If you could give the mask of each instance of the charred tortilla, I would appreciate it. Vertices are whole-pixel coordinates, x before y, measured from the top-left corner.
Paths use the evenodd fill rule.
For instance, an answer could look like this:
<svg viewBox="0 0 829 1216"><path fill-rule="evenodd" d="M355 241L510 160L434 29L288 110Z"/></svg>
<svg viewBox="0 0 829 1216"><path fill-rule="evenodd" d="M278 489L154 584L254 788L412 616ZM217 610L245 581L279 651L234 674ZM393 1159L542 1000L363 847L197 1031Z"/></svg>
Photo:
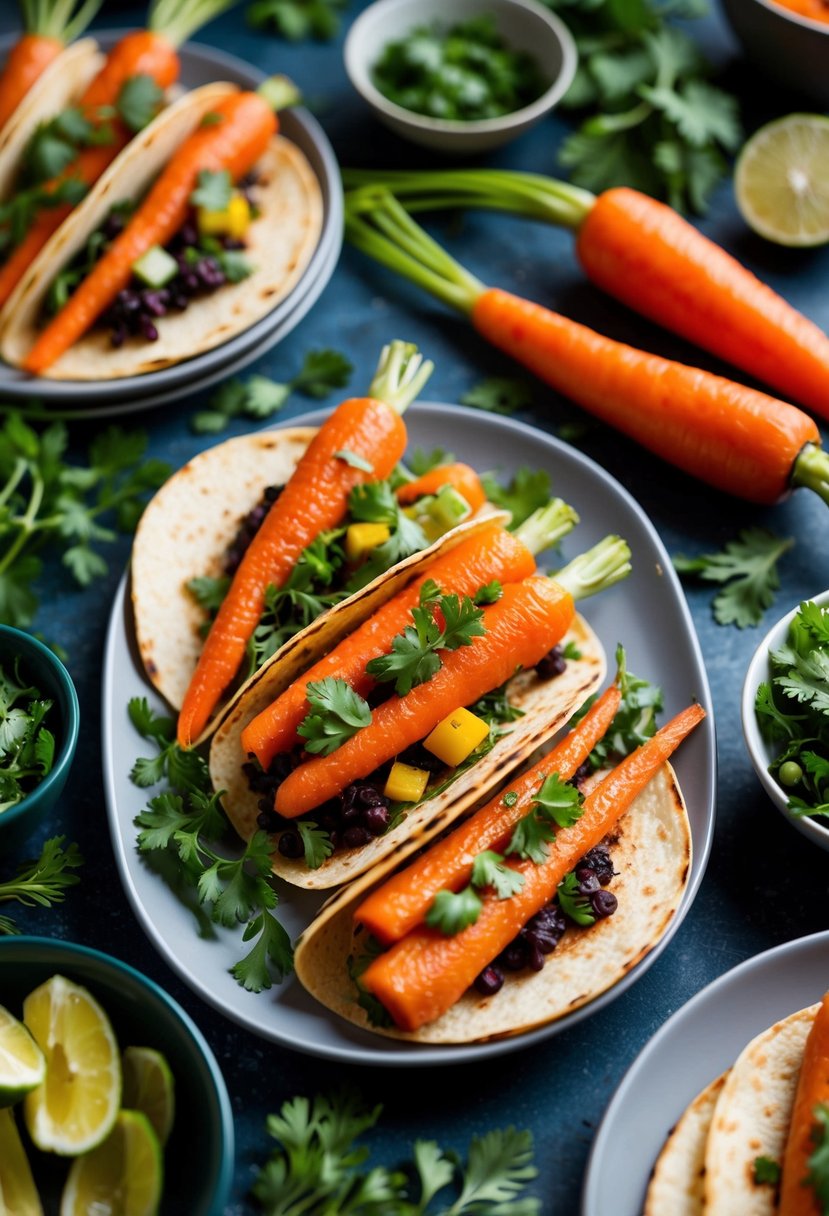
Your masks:
<svg viewBox="0 0 829 1216"><path fill-rule="evenodd" d="M367 892L427 838L416 839L385 864L336 894L298 940L295 957L296 973L306 990L326 1007L364 1029L395 1038L424 1043L478 1042L518 1034L555 1020L593 1000L624 977L658 942L678 907L690 872L691 838L685 806L671 766L666 764L622 818L610 842L612 862L618 873L611 888L620 902L615 914L585 929L569 927L541 971L509 974L501 991L488 998L470 990L443 1016L413 1033L373 1026L357 1001L357 991L348 973L347 959L360 947L361 932L354 933L352 913Z"/></svg>
<svg viewBox="0 0 829 1216"><path fill-rule="evenodd" d="M722 1074L705 1088L688 1106L669 1135L654 1168L646 1198L643 1216L704 1216L705 1156L708 1135L718 1097L726 1080L727 1074Z"/></svg>
<svg viewBox="0 0 829 1216"><path fill-rule="evenodd" d="M152 342L131 338L115 349L105 328L93 328L59 359L46 375L57 380L105 380L146 374L214 348L249 327L273 309L296 285L318 243L323 217L322 192L318 181L301 149L278 135L255 167L255 199L258 213L245 233L245 256L253 272L237 283L228 283L207 295L194 298L184 311L171 311L157 320L158 340ZM196 128L218 98L236 86L217 83L192 91L167 109L133 140L41 252L0 315L0 353L7 362L19 366L34 343L39 327L43 304L54 275L83 249L89 237L102 226L115 203L140 199L186 137Z"/></svg>

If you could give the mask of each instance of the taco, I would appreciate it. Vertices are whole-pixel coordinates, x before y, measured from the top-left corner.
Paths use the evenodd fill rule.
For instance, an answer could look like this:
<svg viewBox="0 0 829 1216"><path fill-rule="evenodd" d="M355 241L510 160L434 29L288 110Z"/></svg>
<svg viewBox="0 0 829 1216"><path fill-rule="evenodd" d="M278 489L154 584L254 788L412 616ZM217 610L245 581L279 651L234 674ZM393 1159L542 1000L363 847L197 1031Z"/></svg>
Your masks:
<svg viewBox="0 0 829 1216"><path fill-rule="evenodd" d="M646 1197L644 1216L704 1216L705 1156L708 1135L716 1103L728 1074L723 1074L708 1085L688 1106L669 1135L653 1170Z"/></svg>
<svg viewBox="0 0 829 1216"><path fill-rule="evenodd" d="M697 705L685 710L592 787L578 808L566 776L578 758L589 754L595 735L586 730L600 702L551 753L502 787L496 797L439 842L433 830L333 897L298 940L295 956L296 972L305 989L325 1006L360 1027L380 1034L422 1043L476 1042L518 1034L549 1023L590 1002L624 977L660 940L680 903L690 869L691 837L683 799L666 756L705 714Z"/></svg>
<svg viewBox="0 0 829 1216"><path fill-rule="evenodd" d="M210 350L250 327L284 299L301 277L319 241L324 207L319 182L301 149L279 134L261 141L262 152L233 186L227 170L215 168L207 152L175 229L131 258L119 286L97 311L91 312L76 340L46 367L28 366L41 337L76 307L90 311L80 300L95 274L119 248L133 247L145 202L159 216L162 202L153 203L153 190L170 198L165 176L183 163L184 151L225 125L225 110L247 95L231 85L218 83L198 88L166 109L133 140L44 247L16 287L0 317L0 353L7 363L62 380L105 380L145 374Z"/></svg>

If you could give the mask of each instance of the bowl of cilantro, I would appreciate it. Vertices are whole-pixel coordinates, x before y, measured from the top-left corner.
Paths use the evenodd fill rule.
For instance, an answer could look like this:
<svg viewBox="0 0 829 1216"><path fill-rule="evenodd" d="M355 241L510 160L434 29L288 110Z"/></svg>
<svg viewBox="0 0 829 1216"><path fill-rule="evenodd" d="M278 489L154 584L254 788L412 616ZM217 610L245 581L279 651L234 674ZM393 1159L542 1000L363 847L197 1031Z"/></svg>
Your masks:
<svg viewBox="0 0 829 1216"><path fill-rule="evenodd" d="M62 792L74 757L79 731L79 711L77 694L70 675L56 654L32 635L7 625L0 625L0 838L4 850L23 841L45 820Z"/></svg>
<svg viewBox="0 0 829 1216"><path fill-rule="evenodd" d="M829 850L829 589L796 606L773 626L756 650L745 675L742 698L742 725L749 754L760 782L772 801L795 828L823 849Z"/></svg>
<svg viewBox="0 0 829 1216"><path fill-rule="evenodd" d="M352 84L384 124L408 140L437 151L452 154L473 154L500 146L536 124L556 105L571 84L577 65L577 48L566 26L552 11L533 0L374 0L353 23L345 43L345 65Z"/></svg>

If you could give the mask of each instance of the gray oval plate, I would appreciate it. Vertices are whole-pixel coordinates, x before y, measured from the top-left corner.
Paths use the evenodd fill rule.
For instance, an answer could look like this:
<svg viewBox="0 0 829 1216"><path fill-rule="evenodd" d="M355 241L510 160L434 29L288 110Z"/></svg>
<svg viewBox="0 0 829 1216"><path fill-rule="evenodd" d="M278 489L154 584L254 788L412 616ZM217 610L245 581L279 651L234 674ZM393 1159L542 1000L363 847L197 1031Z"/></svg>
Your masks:
<svg viewBox="0 0 829 1216"><path fill-rule="evenodd" d="M103 381L65 382L44 378L33 378L0 362L0 394L10 399L33 398L62 408L64 416L106 416L162 405L235 372L280 341L297 325L327 284L336 266L343 240L343 204L339 169L332 147L316 119L303 107L285 111L280 117L281 132L305 153L320 183L323 196L323 226L319 242L304 273L292 291L270 313L228 341L196 357L146 375ZM220 78L247 88L255 88L266 75L260 70L236 57L198 43L189 43L181 50L181 84L190 89ZM111 46L122 31L95 33L103 47ZM0 60L13 39L0 39Z"/></svg>
<svg viewBox="0 0 829 1216"><path fill-rule="evenodd" d="M623 1079L599 1127L590 1156L582 1198L582 1216L640 1216L652 1167L667 1135L685 1108L705 1086L733 1063L745 1045L759 1033L787 1015L820 1000L829 985L829 931L786 943L747 960L710 984L672 1015L645 1047Z"/></svg>
<svg viewBox="0 0 829 1216"><path fill-rule="evenodd" d="M693 862L688 884L676 916L655 948L610 990L577 1011L530 1033L492 1042L452 1047L428 1047L373 1036L335 1017L312 1000L294 979L255 996L239 987L227 970L246 952L240 934L217 927L213 938L200 937L194 913L136 853L134 818L146 804L146 793L129 783L129 771L136 757L148 749L130 725L125 707L130 696L145 696L162 713L163 704L146 682L134 648L130 605L125 576L114 601L105 653L102 715L104 779L111 835L123 885L141 925L163 957L202 998L253 1033L315 1055L368 1064L416 1065L477 1059L517 1049L561 1031L608 1004L635 982L666 946L692 904L704 871L713 831L716 754L710 692L698 641L685 599L664 547L644 512L618 482L588 458L550 436L521 423L450 405L416 405L406 414L410 448L448 447L479 470L496 468L507 476L521 466L547 469L555 492L578 509L582 521L562 547L565 561L611 532L619 532L631 545L634 571L627 581L587 604L585 611L611 659L618 641L625 645L630 670L663 686L666 718L696 697L710 714L677 754L676 770L686 798L693 837ZM303 930L323 902L319 894L301 892L280 883L278 916L293 939ZM290 420L288 425L317 424L324 415L317 413Z"/></svg>

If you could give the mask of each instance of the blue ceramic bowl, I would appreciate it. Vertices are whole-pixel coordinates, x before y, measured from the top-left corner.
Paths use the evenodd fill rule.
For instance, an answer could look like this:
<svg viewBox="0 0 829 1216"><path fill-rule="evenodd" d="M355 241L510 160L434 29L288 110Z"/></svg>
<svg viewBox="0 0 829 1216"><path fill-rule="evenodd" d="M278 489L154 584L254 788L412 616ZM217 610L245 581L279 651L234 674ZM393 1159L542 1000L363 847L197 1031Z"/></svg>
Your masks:
<svg viewBox="0 0 829 1216"><path fill-rule="evenodd" d="M120 1047L145 1046L161 1051L168 1061L175 1081L176 1118L164 1154L164 1188L160 1216L221 1216L229 1199L234 1159L234 1133L230 1101L219 1066L202 1034L181 1007L152 981L116 958L77 944L37 937L0 938L0 969L3 1004L19 1018L26 994L57 973L87 988L108 1014ZM69 1162L36 1150L23 1138L46 1211L55 1210Z"/></svg>
<svg viewBox="0 0 829 1216"><path fill-rule="evenodd" d="M74 758L79 732L79 710L77 694L71 678L63 664L49 648L28 633L6 625L0 625L0 666L11 675L15 661L19 656L21 675L54 703L45 722L56 738L55 756L52 770L20 802L0 813L0 845L5 852L21 843L45 821L63 791Z"/></svg>

